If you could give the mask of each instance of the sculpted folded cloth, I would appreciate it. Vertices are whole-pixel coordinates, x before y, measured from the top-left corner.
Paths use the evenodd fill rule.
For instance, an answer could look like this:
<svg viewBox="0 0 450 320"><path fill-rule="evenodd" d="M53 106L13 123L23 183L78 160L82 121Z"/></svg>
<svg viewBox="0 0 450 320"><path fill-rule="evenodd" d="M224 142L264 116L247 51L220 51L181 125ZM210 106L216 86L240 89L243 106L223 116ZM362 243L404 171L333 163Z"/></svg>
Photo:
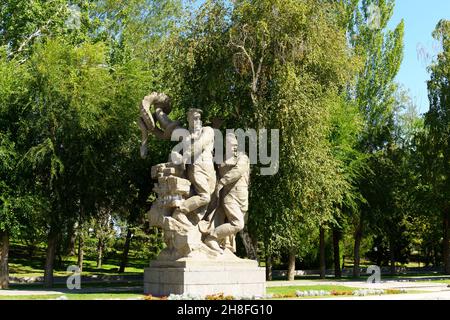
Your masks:
<svg viewBox="0 0 450 320"><path fill-rule="evenodd" d="M158 138L164 140L170 140L172 134L175 129L180 128L180 122L171 120L168 116L172 109L170 97L164 94L155 92L143 98L140 110L141 112L140 117L138 120L138 124L142 131L141 154L146 153L146 145L149 134L153 134ZM152 114L150 110L152 104L155 108L155 112ZM159 127L155 125L159 123Z"/></svg>

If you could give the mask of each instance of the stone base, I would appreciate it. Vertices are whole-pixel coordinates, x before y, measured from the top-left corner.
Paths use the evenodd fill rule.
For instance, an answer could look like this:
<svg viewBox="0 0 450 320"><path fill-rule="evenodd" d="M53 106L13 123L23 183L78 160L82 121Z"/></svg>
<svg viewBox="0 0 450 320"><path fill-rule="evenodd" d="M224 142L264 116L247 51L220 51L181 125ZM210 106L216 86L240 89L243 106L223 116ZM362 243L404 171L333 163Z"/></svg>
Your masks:
<svg viewBox="0 0 450 320"><path fill-rule="evenodd" d="M222 293L225 295L238 296L262 296L266 294L265 276L265 272L264 268L259 268L256 261L240 259L228 260L202 260L181 259L176 261L155 261L150 264L150 267L145 269L144 276L144 290L145 294L150 294L154 296L168 296L171 294L190 294L203 296Z"/></svg>

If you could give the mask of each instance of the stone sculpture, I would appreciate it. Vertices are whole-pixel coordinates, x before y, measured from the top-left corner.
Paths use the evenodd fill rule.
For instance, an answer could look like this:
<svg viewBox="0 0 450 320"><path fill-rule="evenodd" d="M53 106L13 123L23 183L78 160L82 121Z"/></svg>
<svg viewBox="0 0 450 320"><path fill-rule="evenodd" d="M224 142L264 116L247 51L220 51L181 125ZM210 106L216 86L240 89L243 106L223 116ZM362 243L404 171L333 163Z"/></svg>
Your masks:
<svg viewBox="0 0 450 320"><path fill-rule="evenodd" d="M202 111L198 109L189 109L187 116L189 126L188 133L182 136L182 152L172 151L167 163L159 164L151 168L151 178L157 180L154 188L157 198L148 214L150 225L162 228L166 247L145 272L145 282L146 292L154 294L181 293L213 293L217 291L232 293L261 293L264 288L264 271L258 267L256 261L240 259L235 256L236 248L235 235L244 228L248 207L248 191L250 163L246 154L238 151L238 143L234 134L227 134L226 138L227 150L233 150L216 169L213 159L215 133L213 129L202 125ZM183 129L178 121L170 120L171 102L170 97L160 93L153 93L144 98L141 105L141 115L138 122L142 132L141 156L145 157L147 152L146 145L149 134L159 139L169 140L177 129ZM210 282L200 284L196 280L189 284L192 274L196 275L198 264L209 266ZM231 280L231 275L238 265L241 276ZM225 281L219 287L216 282ZM176 277L172 272L178 270ZM153 105L155 112L150 112ZM241 284L237 287L237 281Z"/></svg>

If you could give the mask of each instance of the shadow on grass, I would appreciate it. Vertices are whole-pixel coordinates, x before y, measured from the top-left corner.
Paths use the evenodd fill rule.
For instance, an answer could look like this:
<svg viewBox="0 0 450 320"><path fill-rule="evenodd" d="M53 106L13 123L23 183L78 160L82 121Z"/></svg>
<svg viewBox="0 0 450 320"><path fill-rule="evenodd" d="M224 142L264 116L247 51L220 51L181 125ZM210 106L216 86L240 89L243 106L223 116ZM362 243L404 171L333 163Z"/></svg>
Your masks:
<svg viewBox="0 0 450 320"><path fill-rule="evenodd" d="M21 243L12 243L10 249L9 261L10 265L10 273L19 276L44 276L45 254L45 248L40 246L35 248L30 252L29 247ZM121 263L121 252L115 252L104 258L102 267L98 268L95 256L86 255L83 264L83 275L115 275L119 274L119 267ZM133 257L133 252L130 252L126 269L123 274L128 275L143 273L143 269L149 265L150 259L140 258ZM57 256L55 263L54 271L56 276L64 275L68 266L77 264L77 256Z"/></svg>
<svg viewBox="0 0 450 320"><path fill-rule="evenodd" d="M91 289L96 289L123 288L136 287L143 288L143 283L139 281L129 281L125 282L86 282L81 284L82 289L88 288ZM32 290L36 290L41 291L46 290L50 291L58 289L67 289L67 285L64 283L58 283L54 284L52 288L44 288L43 283L30 283L28 284L10 284L10 290L25 290L23 291Z"/></svg>

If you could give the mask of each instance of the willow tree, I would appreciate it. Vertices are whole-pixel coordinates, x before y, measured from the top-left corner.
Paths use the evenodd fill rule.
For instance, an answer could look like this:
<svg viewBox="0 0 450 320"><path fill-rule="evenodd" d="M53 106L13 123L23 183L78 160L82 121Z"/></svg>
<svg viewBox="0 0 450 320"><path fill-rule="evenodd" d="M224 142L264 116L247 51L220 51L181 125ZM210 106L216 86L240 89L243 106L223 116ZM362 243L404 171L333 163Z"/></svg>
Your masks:
<svg viewBox="0 0 450 320"><path fill-rule="evenodd" d="M0 48L0 288L7 288L9 279L8 268L9 245L11 237L17 233L18 229L21 224L26 224L26 215L33 212L28 210L35 205L38 207L33 200L33 194L29 193L23 181L28 177L30 177L30 173L24 170L18 165L23 155L20 145L16 139L22 116L26 111L22 104L27 102L28 74L26 68L15 61L8 60L6 48Z"/></svg>
<svg viewBox="0 0 450 320"><path fill-rule="evenodd" d="M5 153L4 164L18 168L27 193L41 196L43 206L33 206L41 211L42 228L46 231L48 239L47 255L45 267L45 284L51 287L55 254L63 242L62 237L72 229L75 222L82 228L84 222L106 210L114 210L126 216L132 211L139 212L133 215L142 218L151 182L142 177L142 171L159 157L157 144L152 150L152 157L148 162L138 161L139 129L135 124L138 100L150 91L159 89L163 66L157 53L161 37L176 23L173 17L179 1L137 0L125 4L121 1L43 1L7 0L2 6L0 17L0 42L7 47L1 61L10 61L10 74L2 73L2 94L11 88L19 90L25 98L19 101L5 95L2 101L10 98L12 107L7 115L14 115L15 119L6 119L6 124L15 124L14 131L3 131L11 140L2 140L11 152ZM83 239L79 236L79 263L82 267ZM13 80L27 80L26 86L18 86ZM27 77L19 74L20 66L28 72ZM18 185L14 181L7 190L16 190ZM6 227L6 218L0 228ZM10 170L7 177L12 177Z"/></svg>
<svg viewBox="0 0 450 320"><path fill-rule="evenodd" d="M111 147L107 138L110 130L109 121L114 114L112 96L109 92L113 80L106 66L105 46L88 44L78 47L74 47L63 40L50 40L36 48L27 63L30 74L30 85L29 96L33 102L22 119L22 125L19 132L28 150L24 156L32 167L38 192L46 196L50 207L45 214L48 230L48 244L45 271L46 284L51 287L54 259L66 221L75 219L77 213L93 211L96 198L102 195L106 180L103 175L110 159L106 154ZM92 86L92 80L96 85Z"/></svg>
<svg viewBox="0 0 450 320"><path fill-rule="evenodd" d="M284 249L294 257L301 251L302 245L312 241L318 230L317 226L330 219L334 204L342 200L341 191L346 182L342 174L341 163L333 154L329 139L331 107L354 74L353 60L347 47L345 29L338 24L339 8L335 4L312 1L253 1L248 0L232 2L208 1L198 9L176 41L178 58L174 62L180 78L172 87L179 98L179 107L196 106L202 108L211 122L216 117L222 118L222 128L280 129L280 159L277 173L271 176L261 176L259 165L253 167L250 190L249 231L253 246L258 240L264 242L268 257Z"/></svg>
<svg viewBox="0 0 450 320"><path fill-rule="evenodd" d="M41 134L45 135L44 131L32 132L37 126L44 125L46 116L52 117L51 122L55 123L59 120L51 113L50 108L52 97L46 96L41 87L46 80L40 82L33 67L36 61L32 62L33 57L36 58L36 50L45 45L48 40L54 37L63 37L73 44L82 42L88 32L86 25L80 22L87 20L87 10L78 12L79 24L71 26L66 23L74 13L70 8L68 1L56 0L51 2L45 1L37 1L9 0L3 2L0 17L0 43L5 46L5 59L18 70L24 69L30 71L27 75L16 73L16 81L27 81L26 87L21 87L23 98L15 101L14 105L10 108L9 127L13 128L11 137L12 143L17 151L17 155L12 166L21 175L13 184L13 190L20 190L19 186L23 186L26 194L35 197L41 197L42 206L33 205L29 213L41 210L42 216L48 216L53 209L47 200L54 195L41 186L42 168L37 163L39 159L51 162L51 176L55 175L63 166L57 158L49 156L57 147L48 140L41 140ZM49 66L47 75L62 66L57 62L43 59L40 72L48 67L43 65L46 61L53 65ZM86 8L89 6L87 1L76 1L72 3ZM41 113L37 112L37 105L45 105ZM31 226L31 228L45 228L46 224L38 226ZM67 219L63 219L64 223L58 226L62 229ZM52 183L53 179L48 177L47 182ZM50 131L50 124L44 128ZM14 171L10 171L9 175L14 176ZM60 92L68 88L60 87Z"/></svg>
<svg viewBox="0 0 450 320"><path fill-rule="evenodd" d="M125 4L121 1L95 1L95 10L91 10L91 19L101 21L97 38L107 43L110 49L109 62L115 82L114 86L117 91L113 102L119 107L117 117L124 120L115 126L120 134L115 136L116 151L113 168L110 172L113 184L110 189L113 193L109 195L111 209L120 215L121 220L126 220L126 235L119 272L124 272L133 235L140 228L144 227L145 217L150 205L149 198L154 183L147 176L142 174L152 165L166 161L168 144L151 138L148 145L149 153L145 160L139 157L140 132L135 122L138 110L137 106L142 97L153 91L172 93L167 84L172 77L172 71L174 67L171 63L170 58L173 53L173 47L171 41L172 34L177 31L182 14L182 0L131 0Z"/></svg>
<svg viewBox="0 0 450 320"><path fill-rule="evenodd" d="M361 133L363 121L357 105L348 101L347 97L343 94L340 101L338 99L332 108L331 117L331 129L329 139L332 145L333 154L342 163L342 172L347 183L346 188L342 188L342 202L335 204L333 219L329 222L329 226L332 232L333 254L335 277L341 278L341 257L340 242L344 234L351 230L352 220L358 214L360 206L365 202L360 190L357 185L358 181L366 173L367 167L366 162L368 157L358 149L358 139Z"/></svg>

